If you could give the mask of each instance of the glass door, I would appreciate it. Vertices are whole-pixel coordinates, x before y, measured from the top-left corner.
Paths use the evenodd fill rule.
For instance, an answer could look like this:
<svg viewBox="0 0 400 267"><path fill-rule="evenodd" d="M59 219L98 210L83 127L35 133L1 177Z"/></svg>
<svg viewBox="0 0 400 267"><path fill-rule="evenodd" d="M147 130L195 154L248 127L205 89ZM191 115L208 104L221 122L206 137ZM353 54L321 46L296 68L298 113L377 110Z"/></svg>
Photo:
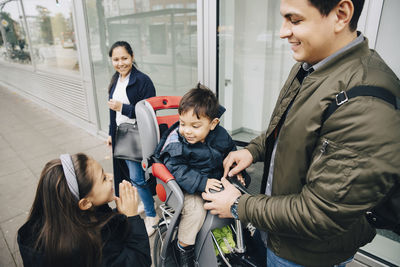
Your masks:
<svg viewBox="0 0 400 267"><path fill-rule="evenodd" d="M266 129L277 98L280 90L294 62L291 55L287 42L279 38L279 31L281 23L281 17L279 11L279 1L268 0L238 1L220 0L219 5L218 44L218 76L219 100L227 109L221 124L232 134L235 140L247 142L258 135Z"/></svg>

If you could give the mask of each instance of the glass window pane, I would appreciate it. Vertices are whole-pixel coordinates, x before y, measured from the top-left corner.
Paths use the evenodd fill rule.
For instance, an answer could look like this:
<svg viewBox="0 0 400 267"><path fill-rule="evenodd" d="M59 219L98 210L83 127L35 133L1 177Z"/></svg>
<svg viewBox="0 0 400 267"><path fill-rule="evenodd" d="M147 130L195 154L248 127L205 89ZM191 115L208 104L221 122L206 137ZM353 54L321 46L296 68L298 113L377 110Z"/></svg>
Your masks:
<svg viewBox="0 0 400 267"><path fill-rule="evenodd" d="M186 91L195 86L197 79L197 27L196 0L160 0L156 1L144 0L105 0L101 1L91 0L86 0L86 9L89 27L91 56L93 63L101 126L101 130L108 131L108 122L109 124L107 101L108 94L107 89L110 79L114 71L108 55L109 47L116 41L123 40L131 44L139 70L149 75L155 86L157 95L183 95Z"/></svg>
<svg viewBox="0 0 400 267"><path fill-rule="evenodd" d="M281 18L279 10L279 1L270 0L238 1L221 0L219 10L219 25L218 30L219 50L219 100L227 109L223 119L223 126L232 134L234 139L247 142L266 130L273 109L280 90L294 62L291 56L290 49L287 42L279 38L279 31L281 23Z"/></svg>
<svg viewBox="0 0 400 267"><path fill-rule="evenodd" d="M72 11L73 10L72 1L38 0L23 0L24 8L31 39L36 67L40 70L61 72L64 74L70 74L75 75L79 74L79 69L78 56L73 22Z"/></svg>
<svg viewBox="0 0 400 267"><path fill-rule="evenodd" d="M0 50L0 60L5 61L23 64L31 64L31 59L29 48L28 39L27 39L23 21L23 15L19 1L14 0L12 1L2 1L0 4Z"/></svg>

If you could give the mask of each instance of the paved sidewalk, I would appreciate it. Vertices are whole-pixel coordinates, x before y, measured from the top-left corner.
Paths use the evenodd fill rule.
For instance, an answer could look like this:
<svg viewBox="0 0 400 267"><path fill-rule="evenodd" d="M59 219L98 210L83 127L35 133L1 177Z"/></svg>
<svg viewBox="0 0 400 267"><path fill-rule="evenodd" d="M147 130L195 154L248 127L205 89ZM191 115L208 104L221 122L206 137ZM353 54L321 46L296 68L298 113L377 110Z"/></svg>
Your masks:
<svg viewBox="0 0 400 267"><path fill-rule="evenodd" d="M40 173L46 162L57 157L63 153L71 153L84 152L96 159L102 165L106 172L112 172L111 150L105 145L105 140L90 134L84 130L66 122L49 111L9 90L0 85L0 267L23 266L19 253L16 239L17 235L17 230L25 221L33 201Z"/></svg>
<svg viewBox="0 0 400 267"><path fill-rule="evenodd" d="M16 239L18 229L26 220L33 201L41 170L49 160L58 158L60 154L67 153L73 154L80 152L86 153L96 159L102 165L106 172L112 172L111 150L106 146L103 138L97 137L80 128L65 121L48 110L25 98L0 84L0 267L8 267L23 266L20 256ZM248 168L249 174L253 176L249 191L256 194L260 187L260 180L253 177L262 177L260 173L254 174L262 171L261 162ZM151 248L154 238L154 234L150 239ZM157 197L155 203L160 203Z"/></svg>

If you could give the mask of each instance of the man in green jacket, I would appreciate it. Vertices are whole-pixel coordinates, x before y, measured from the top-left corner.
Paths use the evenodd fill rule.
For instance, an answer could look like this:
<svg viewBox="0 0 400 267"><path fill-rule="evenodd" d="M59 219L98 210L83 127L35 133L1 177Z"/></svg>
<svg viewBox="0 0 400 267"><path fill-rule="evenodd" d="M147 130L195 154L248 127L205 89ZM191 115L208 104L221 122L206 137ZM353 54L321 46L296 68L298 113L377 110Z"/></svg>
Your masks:
<svg viewBox="0 0 400 267"><path fill-rule="evenodd" d="M282 264L286 266L344 266L354 255L360 247L372 241L377 231L366 221L365 212L373 208L400 178L400 111L394 106L376 97L362 96L349 99L323 123L323 115L330 104L337 99L336 95L357 86L374 86L385 89L400 98L400 81L375 51L369 49L367 40L361 33L356 31L358 19L364 5L364 0L281 0L280 11L283 19L279 37L288 39L296 62L280 94L267 131L250 142L246 148L229 154L224 162L225 176L232 176L256 162L264 161L264 174L260 196L242 195L226 180L222 179L225 190L215 194L203 193L203 199L210 201L203 206L222 217L237 217L244 222L250 222L264 233L264 242L267 246L267 263L271 266Z"/></svg>

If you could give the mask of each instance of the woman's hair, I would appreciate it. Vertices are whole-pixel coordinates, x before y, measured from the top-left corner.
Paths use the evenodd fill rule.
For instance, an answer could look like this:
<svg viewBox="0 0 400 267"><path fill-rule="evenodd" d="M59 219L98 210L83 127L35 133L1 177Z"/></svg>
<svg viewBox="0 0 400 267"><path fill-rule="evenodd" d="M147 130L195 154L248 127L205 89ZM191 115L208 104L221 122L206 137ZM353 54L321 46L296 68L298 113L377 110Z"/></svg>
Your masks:
<svg viewBox="0 0 400 267"><path fill-rule="evenodd" d="M179 115L183 114L187 112L192 109L194 114L200 119L200 116L205 116L212 120L218 117L219 111L219 105L218 100L215 94L208 88L202 84L198 83L196 87L192 89L183 96L180 102L178 110Z"/></svg>
<svg viewBox="0 0 400 267"><path fill-rule="evenodd" d="M124 41L118 41L114 43L109 50L109 54L108 52L110 59L112 56L113 50L118 47L124 47L128 54L132 57L134 56L132 48L128 42ZM115 72L112 77L110 83L108 87L108 91L109 93L113 85L117 80L119 76L119 72ZM137 66L137 65L135 61L132 61L136 68Z"/></svg>
<svg viewBox="0 0 400 267"><path fill-rule="evenodd" d="M37 236L33 241L34 247L37 251L43 252L45 265L48 266L67 266L71 265L71 261L80 263L79 266L98 266L101 261L102 244L100 231L103 226L114 216L113 213L103 214L102 219L95 215L95 208L84 211L79 208L78 201L71 192L68 186L67 182L60 159L55 159L47 163L42 171L34 200L28 220L32 227L32 235ZM88 163L90 158L83 153L72 155L72 159L79 189L79 197L80 199L86 196L91 192L93 185L93 172L89 167Z"/></svg>
<svg viewBox="0 0 400 267"><path fill-rule="evenodd" d="M113 50L118 47L124 47L128 53L129 55L133 57L133 51L129 43L125 41L118 41L114 43L111 47L109 51L109 57L112 57Z"/></svg>

